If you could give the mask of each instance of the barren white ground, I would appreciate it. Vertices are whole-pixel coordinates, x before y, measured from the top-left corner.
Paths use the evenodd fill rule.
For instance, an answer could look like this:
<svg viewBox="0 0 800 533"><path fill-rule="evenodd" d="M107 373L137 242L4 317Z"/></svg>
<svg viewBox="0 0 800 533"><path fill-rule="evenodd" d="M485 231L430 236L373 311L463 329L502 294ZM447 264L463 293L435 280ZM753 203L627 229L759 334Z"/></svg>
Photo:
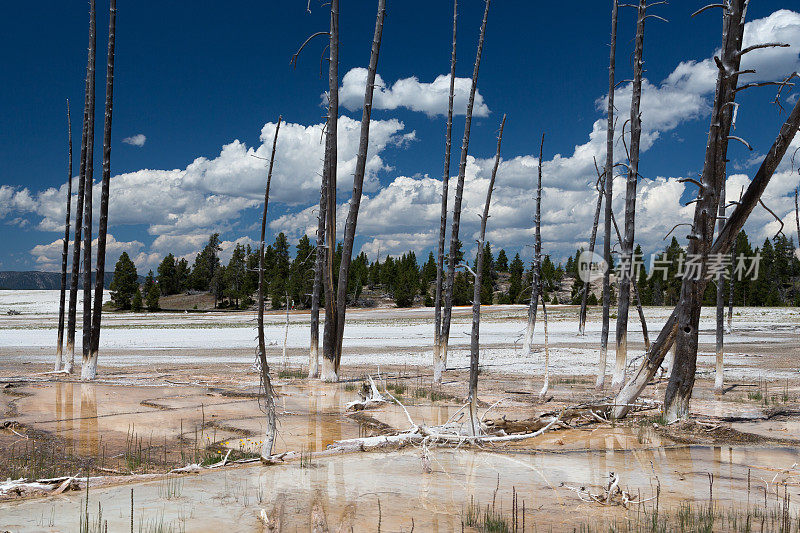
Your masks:
<svg viewBox="0 0 800 533"><path fill-rule="evenodd" d="M254 356L248 351L256 346L255 313L210 312L206 313L105 313L103 320L100 365L109 367L166 363L250 363ZM432 308L348 310L345 332L343 365L431 365ZM734 308L733 332L725 338L734 348L726 357L726 376L731 379L781 379L798 377L798 368L775 368L760 358L769 357L773 346L776 354L797 343L800 333L800 308ZM59 292L55 291L0 291L0 343L5 361L48 363L52 358L50 347L55 344ZM516 306L487 306L482 309L481 332L481 365L493 370L532 375L543 374L543 325L540 312L536 330L537 350L529 357L523 356L520 339L525 327L527 307ZM601 328L598 308L590 312L585 335L577 335L577 309L572 306L550 306L549 340L551 348L551 372L557 375L592 375L596 373ZM287 336L288 363L295 366L307 363L307 349L309 341L309 314L292 312ZM467 367L471 319L470 308L456 310L452 329L449 367ZM285 313L275 312L267 315L266 334L271 346L269 357L272 363L283 363ZM714 309L702 310L700 372L709 371L713 366ZM645 309L650 337L654 338L671 312L671 308L650 307ZM630 358L640 355L642 338L639 321L634 310L629 321ZM20 315L7 315L12 308ZM608 363L613 365L613 354L609 354Z"/></svg>

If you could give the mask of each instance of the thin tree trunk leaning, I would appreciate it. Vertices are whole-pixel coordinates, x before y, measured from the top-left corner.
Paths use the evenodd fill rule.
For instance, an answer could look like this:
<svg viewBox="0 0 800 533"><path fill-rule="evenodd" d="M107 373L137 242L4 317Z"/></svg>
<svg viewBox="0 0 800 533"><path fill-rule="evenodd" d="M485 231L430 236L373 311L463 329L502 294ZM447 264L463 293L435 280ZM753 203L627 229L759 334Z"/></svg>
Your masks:
<svg viewBox="0 0 800 533"><path fill-rule="evenodd" d="M594 218L592 231L589 243L589 253L590 261L594 256L594 252L598 227L604 192L604 178L599 181L597 203ZM584 288L582 292L580 313L579 316L579 335L585 335L585 325L587 314L587 307L588 295L591 289L591 263L586 266L590 269L586 274L587 278L584 283Z"/></svg>
<svg viewBox="0 0 800 533"><path fill-rule="evenodd" d="M543 146L545 136L544 132L541 137L538 165L538 171L537 188L534 219L535 227L534 259L532 276L531 297L528 312L528 318L523 346L523 352L525 356L530 356L533 341L538 303L538 298L543 295L543 290L541 276L541 222L542 168Z"/></svg>
<svg viewBox="0 0 800 533"><path fill-rule="evenodd" d="M695 379L698 342L698 328L707 268L708 254L713 242L719 198L726 175L728 137L732 123L745 20L747 0L733 0L724 11L721 55L718 59L718 73L715 102L709 132L705 158L691 232L687 249L687 257L701 257L701 276L684 276L678 306L675 360L669 382L665 392L664 415L670 421L686 418L689 414L689 404Z"/></svg>
<svg viewBox="0 0 800 533"><path fill-rule="evenodd" d="M633 252L635 225L635 214L641 131L641 117L640 108L642 91L644 30L646 15L646 0L639 0L637 12L637 24L633 64L634 70L630 118L630 140L627 183L626 189L624 235L621 244L621 262L616 330L616 358L612 381L612 388L617 389L624 383L627 358L627 333L631 279L635 274Z"/></svg>
<svg viewBox="0 0 800 533"><path fill-rule="evenodd" d="M724 285L725 279L721 272L716 279L716 358L715 379L714 392L720 394L723 392L724 380L724 311L725 306L724 295ZM725 179L723 178L718 203L718 233L724 228L726 208L726 194Z"/></svg>
<svg viewBox="0 0 800 533"><path fill-rule="evenodd" d="M320 189L320 200L316 241L314 276L312 291L310 319L310 343L308 377L310 379L319 377L319 327L320 301L323 279L323 271L325 267L325 239L327 196L327 188L325 170L327 168L329 155L326 149L323 161L323 174Z"/></svg>
<svg viewBox="0 0 800 533"><path fill-rule="evenodd" d="M329 42L329 95L328 116L326 128L326 152L328 156L323 178L326 185L325 259L323 280L325 295L325 318L323 334L323 352L322 369L320 377L323 382L338 382L338 368L336 364L337 325L336 314L336 298L333 272L336 243L336 200L338 147L338 62L339 40L339 0L331 0L331 10Z"/></svg>
<svg viewBox="0 0 800 533"><path fill-rule="evenodd" d="M727 330L728 335L732 333L732 321L734 301L734 279L733 272L731 272L728 285L728 307ZM735 241L730 250L730 257L731 265L735 264L736 255L735 246ZM739 200L741 202L743 192L745 191L743 187L740 193Z"/></svg>
<svg viewBox="0 0 800 533"><path fill-rule="evenodd" d="M540 400L545 400L549 389L549 350L548 327L548 323L546 307L542 292L540 290L540 298L543 312L544 332L545 363L544 380L543 386L539 394Z"/></svg>
<svg viewBox="0 0 800 533"><path fill-rule="evenodd" d="M798 102L781 128L777 137L739 203L727 219L724 227L709 250L709 254L724 254L729 252L748 217L758 202L800 126L800 102ZM630 411L630 406L639 396L658 369L676 338L679 322L678 317L687 314L690 303L687 299L681 299L665 324L644 360L635 373L616 396L615 407L612 412L612 416L618 419L624 417ZM702 278L696 285L700 295L704 291L708 281ZM677 360L676 352L676 367L683 362ZM714 203L710 213L716 212Z"/></svg>
<svg viewBox="0 0 800 533"><path fill-rule="evenodd" d="M604 173L606 177L605 182L604 246L603 251L603 256L606 267L604 271L603 282L601 343L596 386L596 390L602 390L605 385L605 377L607 362L607 354L610 319L611 288L610 279L611 248L612 204L614 157L614 102L615 80L615 61L617 32L618 4L617 0L612 0L612 14L609 70L609 87L607 113L606 159Z"/></svg>
<svg viewBox="0 0 800 533"><path fill-rule="evenodd" d="M353 181L353 190L349 205L349 210L345 227L336 298L336 318L337 322L335 360L334 368L337 374L340 365L347 301L347 288L359 210L366 167L374 86L382 36L386 0L378 0L378 5L374 35L368 69L365 92L359 145Z"/></svg>
<svg viewBox="0 0 800 533"><path fill-rule="evenodd" d="M106 92L104 116L103 156L101 199L97 249L97 265L90 340L90 351L88 359L84 356L82 368L82 380L93 380L96 376L102 312L102 303L104 287L105 260L107 237L109 201L111 142L115 46L116 6L116 0L110 0L108 49L106 83Z"/></svg>
<svg viewBox="0 0 800 533"><path fill-rule="evenodd" d="M69 303L67 322L67 340L66 344L67 354L64 370L68 373L72 373L74 367L75 343L77 315L78 284L81 271L81 253L84 203L86 178L89 120L90 98L90 75L93 71L93 59L91 47L94 40L93 27L90 22L90 49L88 53L85 86L84 106L79 173L79 181L76 205L73 246L73 255L71 271Z"/></svg>
<svg viewBox="0 0 800 533"><path fill-rule="evenodd" d="M800 250L800 206L798 202L798 193L799 189L796 187L795 194L795 210L796 220L797 236L798 240L797 241L797 246Z"/></svg>
<svg viewBox="0 0 800 533"><path fill-rule="evenodd" d="M452 132L456 54L457 6L457 0L453 2L453 39L452 44L448 111L446 131L445 158L442 185L442 199L439 236L437 256L437 271L435 293L434 336L433 381L440 384L445 367L442 356L443 349L441 340L442 318L442 296L444 279L444 252L447 224L447 211L450 167L452 140Z"/></svg>
<svg viewBox="0 0 800 533"><path fill-rule="evenodd" d="M466 110L464 136L462 142L456 191L454 198L453 217L452 225L447 276L445 283L445 299L440 336L440 354L442 371L446 370L449 338L452 314L454 284L456 263L455 259L458 245L464 184L474 102L488 16L491 0L486 0L472 77L469 97Z"/></svg>
<svg viewBox="0 0 800 533"><path fill-rule="evenodd" d="M479 337L482 277L482 269L484 250L486 226L489 215L490 203L500 159L500 154L503 132L506 119L505 113L500 126L495 160L488 187L481 223L480 235L477 248L473 300L473 312L470 349L470 368L469 391L468 399L470 408L471 435L478 435L480 430L480 423L477 419L477 396L479 353L480 344Z"/></svg>
<svg viewBox="0 0 800 533"><path fill-rule="evenodd" d="M265 298L263 286L264 282L264 258L266 223L271 179L279 129L283 116L279 116L275 131L266 184L264 205L262 217L259 252L259 271L257 300L258 298L258 356L261 369L261 383L264 389L267 418L267 428L261 450L261 460L269 460L276 435L276 418L274 400L274 394L269 373L269 368L266 358L264 327L264 312Z"/></svg>
<svg viewBox="0 0 800 533"><path fill-rule="evenodd" d="M59 306L58 328L57 339L56 360L54 370L61 371L63 366L63 353L65 313L67 274L71 209L72 179L72 146L71 117L70 113L69 100L67 100L68 142L68 151L69 155L68 164L68 183L66 207L65 228L62 256L61 283Z"/></svg>
<svg viewBox="0 0 800 533"><path fill-rule="evenodd" d="M82 344L82 353L84 363L90 358L92 318L92 286L91 281L92 261L91 252L92 230L92 206L94 161L93 156L95 120L96 46L96 17L95 0L89 0L90 10L90 46L89 50L90 58L89 64L90 66L89 115L86 160L86 181L84 193L83 228L83 309Z"/></svg>
<svg viewBox="0 0 800 533"><path fill-rule="evenodd" d="M643 339L646 351L649 350L650 346L651 345L647 326L636 281L630 284L634 298L634 302L637 308L642 330ZM622 239L621 234L612 211L612 221L620 246L622 243Z"/></svg>

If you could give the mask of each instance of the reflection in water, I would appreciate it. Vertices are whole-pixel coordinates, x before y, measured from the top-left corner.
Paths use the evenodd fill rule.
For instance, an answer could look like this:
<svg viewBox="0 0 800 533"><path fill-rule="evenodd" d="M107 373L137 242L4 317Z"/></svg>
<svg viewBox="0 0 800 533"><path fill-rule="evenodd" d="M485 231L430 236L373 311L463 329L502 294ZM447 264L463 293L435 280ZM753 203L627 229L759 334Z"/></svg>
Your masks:
<svg viewBox="0 0 800 533"><path fill-rule="evenodd" d="M93 384L84 383L80 385L81 391L80 422L80 443L79 454L86 456L97 457L99 450L99 431L97 413L96 388Z"/></svg>

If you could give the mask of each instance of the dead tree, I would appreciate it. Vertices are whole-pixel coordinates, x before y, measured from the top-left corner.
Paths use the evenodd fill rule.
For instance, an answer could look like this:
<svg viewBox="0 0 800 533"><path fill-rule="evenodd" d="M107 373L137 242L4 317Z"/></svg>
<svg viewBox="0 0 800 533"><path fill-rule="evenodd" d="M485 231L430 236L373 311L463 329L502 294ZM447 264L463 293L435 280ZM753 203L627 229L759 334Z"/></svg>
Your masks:
<svg viewBox="0 0 800 533"><path fill-rule="evenodd" d="M601 346L600 350L596 389L601 390L605 387L605 375L607 363L607 354L610 318L611 287L610 280L611 250L612 202L614 158L614 102L615 80L615 63L618 8L618 0L612 0L611 35L609 71L609 89L607 111L607 126L605 174L605 185L604 242L603 256L605 264L603 282Z"/></svg>
<svg viewBox="0 0 800 533"><path fill-rule="evenodd" d="M347 288L358 216L365 174L368 148L370 122L375 80L385 14L385 0L378 0L378 5L374 35L367 75L360 135L359 148L357 156L353 182L353 190L349 205L349 209L345 227L336 298L336 317L337 323L334 372L338 375L342 349L347 301Z"/></svg>
<svg viewBox="0 0 800 533"><path fill-rule="evenodd" d="M715 380L714 391L719 394L723 393L724 379L724 314L725 303L724 298L724 275L720 272L716 278L716 357ZM724 229L726 209L726 197L725 177L723 176L719 195L718 206L718 234Z"/></svg>
<svg viewBox="0 0 800 533"><path fill-rule="evenodd" d="M480 424L477 420L477 395L479 355L480 344L479 339L480 313L483 263L486 226L489 215L490 203L500 159L500 153L503 133L506 117L504 113L499 130L496 155L488 187L481 223L480 235L477 248L473 298L471 339L470 348L470 369L469 392L468 398L470 409L471 435L479 435Z"/></svg>
<svg viewBox="0 0 800 533"><path fill-rule="evenodd" d="M798 191L800 190L796 187L795 194L795 209L796 221L797 235L798 239L797 242L798 249L800 249L800 206L798 203Z"/></svg>
<svg viewBox="0 0 800 533"><path fill-rule="evenodd" d="M91 317L92 313L91 269L92 261L91 252L92 230L92 202L94 161L93 157L95 118L96 46L96 19L95 0L89 0L90 10L90 68L89 115L86 158L86 180L84 194L83 225L83 308L82 343L83 361L87 361L90 356L91 333L92 321Z"/></svg>
<svg viewBox="0 0 800 533"><path fill-rule="evenodd" d="M327 163L323 172L323 179L326 189L325 254L323 282L325 294L325 318L323 334L323 362L321 377L322 381L334 382L338 380L338 367L336 363L337 325L336 315L335 286L333 273L336 242L336 198L338 149L337 145L338 113L338 62L339 40L339 0L331 0L331 12L329 36L329 71L328 116L326 128L326 145Z"/></svg>
<svg viewBox="0 0 800 533"><path fill-rule="evenodd" d="M732 333L732 323L734 300L734 277L732 271L728 281L728 307L727 330L728 334ZM731 247L730 252L730 259L731 265L733 265L736 257L735 242ZM740 203L744 190L743 186L739 196L739 201Z"/></svg>
<svg viewBox="0 0 800 533"><path fill-rule="evenodd" d="M591 261L593 259L596 239L604 191L604 177L597 181L598 196L591 235L589 243L589 255ZM591 263L586 266L590 269L586 274L587 278L584 282L584 287L581 298L581 305L579 317L579 335L585 335L585 325L587 314L588 295L591 289Z"/></svg>
<svg viewBox="0 0 800 533"><path fill-rule="evenodd" d="M543 145L545 134L543 133L541 138L538 165L538 171L537 188L534 217L535 231L534 254L534 261L532 267L532 274L531 297L528 312L528 318L523 346L523 352L526 356L530 356L533 341L535 326L537 309L539 297L543 294L543 289L541 275L541 222L542 170Z"/></svg>
<svg viewBox="0 0 800 533"><path fill-rule="evenodd" d="M273 445L276 435L276 418L274 400L274 391L272 387L266 355L264 328L264 308L265 302L264 287L264 259L266 223L268 208L269 195L279 129L282 119L280 115L276 126L267 177L261 226L259 253L258 288L257 296L258 302L258 355L260 366L261 385L264 389L267 418L267 428L261 450L261 460L267 460L271 457Z"/></svg>
<svg viewBox="0 0 800 533"><path fill-rule="evenodd" d="M65 318L66 288L69 244L70 219L71 215L72 177L72 144L71 119L69 101L67 98L68 145L68 173L65 229L62 256L61 283L60 293L58 326L55 371L62 371L62 365Z"/></svg>
<svg viewBox="0 0 800 533"><path fill-rule="evenodd" d="M678 306L676 346L672 373L665 394L664 413L669 421L688 417L690 400L695 378L699 322L709 250L713 242L715 222L720 193L726 176L726 169L728 142L734 112L744 29L747 0L733 0L724 7L722 46L720 57L714 57L718 67L716 94L703 169L687 251L687 257L701 257L701 271L699 276L684 276Z"/></svg>
<svg viewBox="0 0 800 533"><path fill-rule="evenodd" d="M740 201L726 221L725 225L710 248L707 254L724 254L729 252L752 210L757 206L776 169L800 127L800 102L798 102L781 128L778 135ZM689 328L681 332L685 335L691 334L691 323L685 325L680 321L691 312L693 302L688 298L681 298L636 372L617 395L612 413L613 418L623 418L629 411L632 404L638 397L655 374L679 333L680 328ZM681 345L677 345L675 362L672 377L684 377L683 371L677 369L681 366L692 366L693 359L680 356ZM726 17L731 22L725 24L726 29L744 25L741 19L741 2L736 2L734 7ZM688 398L683 393L676 402L676 394L672 393L671 402L665 402L665 413L676 413L675 404L688 406ZM693 284L696 290L701 296L708 282L704 276L695 282L684 278L684 284ZM716 213L716 201L709 206L705 205L706 213ZM721 107L715 103L712 124ZM725 72L737 72L730 66L725 66ZM710 194L710 187L706 186L703 190ZM711 131L712 136L715 129L712 125ZM720 78L724 77L721 71Z"/></svg>
<svg viewBox="0 0 800 533"><path fill-rule="evenodd" d="M544 341L545 359L544 380L542 389L540 390L539 397L543 402L546 399L549 388L549 350L548 327L548 322L546 306L542 291L540 291L539 297L541 301L544 327Z"/></svg>
<svg viewBox="0 0 800 533"><path fill-rule="evenodd" d="M445 149L445 157L442 184L442 196L439 237L437 256L437 269L435 294L433 368L434 382L441 383L444 370L442 355L443 350L441 341L442 317L442 295L444 279L444 250L446 237L448 193L452 141L452 132L456 54L457 6L457 0L453 1L453 36L451 58L450 79Z"/></svg>
<svg viewBox="0 0 800 533"><path fill-rule="evenodd" d="M97 250L97 268L95 280L95 290L93 307L89 357L84 356L82 368L82 380L88 380L94 379L96 375L102 312L102 302L104 286L105 260L107 237L110 177L111 137L113 102L113 94L115 43L116 9L116 0L110 0L108 50L107 60L106 91L104 116L102 184Z"/></svg>
<svg viewBox="0 0 800 533"><path fill-rule="evenodd" d="M630 144L628 158L628 174L626 187L624 233L621 245L621 261L616 329L616 358L612 381L612 388L616 389L622 386L625 378L625 370L627 359L627 329L631 287L631 278L634 274L635 259L633 255L634 245L636 194L637 190L641 132L641 114L640 110L642 89L644 28L646 16L646 0L639 0L637 12L637 21L633 64L634 72L630 117Z"/></svg>
<svg viewBox="0 0 800 533"><path fill-rule="evenodd" d="M465 127L461 150L458 175L454 203L447 277L445 284L445 299L440 338L440 367L444 372L447 362L447 353L452 315L453 293L455 274L455 259L459 242L459 233L464 183L465 177L474 102L488 16L491 0L486 0L479 38L465 118Z"/></svg>
<svg viewBox="0 0 800 533"><path fill-rule="evenodd" d="M73 255L71 273L69 303L67 321L67 360L63 369L68 373L72 373L74 366L76 325L77 319L77 308L78 284L80 275L84 204L88 161L87 156L89 141L90 105L90 91L93 92L94 84L89 81L93 78L94 70L94 52L95 38L94 3L90 1L90 44L88 53L86 78L80 161L79 168L79 182L76 206L73 246Z"/></svg>

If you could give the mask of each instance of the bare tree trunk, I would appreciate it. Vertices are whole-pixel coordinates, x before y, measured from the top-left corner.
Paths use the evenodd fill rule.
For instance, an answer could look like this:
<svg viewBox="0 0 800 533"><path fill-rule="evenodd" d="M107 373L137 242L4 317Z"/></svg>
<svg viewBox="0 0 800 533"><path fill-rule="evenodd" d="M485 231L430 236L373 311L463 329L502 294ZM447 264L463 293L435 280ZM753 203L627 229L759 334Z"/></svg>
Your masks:
<svg viewBox="0 0 800 533"><path fill-rule="evenodd" d="M83 362L87 361L90 356L92 316L92 286L91 282L92 264L91 252L92 230L92 204L94 160L93 158L95 115L96 49L96 19L95 0L89 0L90 10L90 68L89 115L86 160L86 183L84 192L83 229L83 311L82 346ZM83 370L81 378L84 379Z"/></svg>
<svg viewBox="0 0 800 533"><path fill-rule="evenodd" d="M715 380L714 391L720 394L723 392L724 380L724 310L725 305L724 298L724 284L725 280L723 274L718 274L716 281L716 359ZM726 194L725 179L723 176L718 205L718 232L721 232L724 227L726 210Z"/></svg>
<svg viewBox="0 0 800 533"><path fill-rule="evenodd" d="M288 342L289 320L289 312L290 308L289 303L289 295L286 291L285 298L286 307L285 324L285 331L283 347L283 352L282 352L284 364L284 368L288 368L287 346Z"/></svg>
<svg viewBox="0 0 800 533"><path fill-rule="evenodd" d="M335 368L337 372L340 364L344 331L347 300L347 288L359 210L365 173L369 138L369 131L375 80L385 14L385 0L378 0L378 5L374 35L367 75L359 145L353 182L353 192L349 204L349 210L345 227L341 261L339 270L336 307L337 330L336 335Z"/></svg>
<svg viewBox="0 0 800 533"><path fill-rule="evenodd" d="M637 308L643 335L643 339L645 346L645 350L649 350L651 343L650 344L649 334L639 295L637 283L636 285L635 279L631 286L634 298L634 302ZM612 212L612 222L620 245L622 245L622 237L614 216L613 211Z"/></svg>
<svg viewBox="0 0 800 533"><path fill-rule="evenodd" d="M594 218L592 231L589 243L589 257L593 258L598 227L603 197L604 181L600 180L599 182L597 203ZM579 317L579 335L585 335L585 325L587 314L587 307L588 295L591 289L591 269L587 274L587 278L584 283L584 287L581 299L581 305ZM591 264L588 265L590 269Z"/></svg>
<svg viewBox="0 0 800 533"><path fill-rule="evenodd" d="M338 149L337 145L338 111L338 62L339 40L339 0L331 0L331 9L329 51L329 100L326 139L326 151L329 155L323 178L326 184L327 197L325 230L326 236L324 281L325 299L325 317L323 335L323 352L322 371L320 377L323 382L338 382L338 367L336 363L337 328L335 283L333 273L336 243L336 200Z"/></svg>
<svg viewBox="0 0 800 533"><path fill-rule="evenodd" d="M454 199L453 216L447 276L445 283L445 300L440 337L440 348L441 368L445 370L447 363L447 354L452 314L453 298L453 291L456 263L455 259L459 240L459 232L463 193L467 159L475 94L487 23L490 4L491 0L486 0L484 13L482 21L466 112L464 136L462 142L456 191Z"/></svg>
<svg viewBox="0 0 800 533"><path fill-rule="evenodd" d="M603 255L606 267L604 271L603 284L603 300L601 344L596 385L596 390L602 390L605 385L605 377L607 362L607 355L610 318L611 287L610 280L611 247L612 205L614 158L614 102L615 80L615 60L617 35L618 1L612 0L612 15L609 72L609 88L607 112L607 128L605 177L604 250Z"/></svg>
<svg viewBox="0 0 800 533"><path fill-rule="evenodd" d="M264 312L265 298L263 286L264 282L264 260L266 224L270 187L279 129L283 116L279 116L275 131L267 178L261 228L259 252L259 270L257 298L258 302L258 354L261 370L261 383L264 389L267 418L267 428L261 450L261 460L268 460L271 456L276 433L276 418L274 400L274 391L272 387L266 355L264 328Z"/></svg>
<svg viewBox="0 0 800 533"><path fill-rule="evenodd" d="M318 225L316 239L314 278L312 290L310 325L310 344L308 378L312 379L319 377L319 330L320 300L325 262L325 237L327 197L327 189L325 168L327 168L329 154L326 148L323 164L323 173L320 190L320 200Z"/></svg>
<svg viewBox="0 0 800 533"><path fill-rule="evenodd" d="M528 312L528 319L523 346L523 352L526 356L530 356L533 341L538 303L539 297L543 295L543 290L541 276L541 222L542 172L543 145L545 134L543 133L541 137L538 165L538 171L537 188L534 219L535 227L534 262L532 268L532 276L531 297Z"/></svg>
<svg viewBox="0 0 800 533"><path fill-rule="evenodd" d="M479 356L480 343L479 337L482 273L486 226L489 215L490 203L500 159L500 154L503 132L506 118L504 114L500 127L495 160L489 183L481 224L480 235L477 250L473 297L473 311L470 352L470 368L469 391L468 399L470 407L471 435L478 435L480 431L480 423L477 419L477 395Z"/></svg>
<svg viewBox="0 0 800 533"><path fill-rule="evenodd" d="M61 285L60 293L58 325L55 371L62 371L63 364L62 359L63 353L65 314L67 271L69 244L69 237L71 210L72 178L72 146L71 117L70 113L69 100L67 100L68 142L68 151L69 155L68 164L68 182L64 238L62 256Z"/></svg>
<svg viewBox="0 0 800 533"><path fill-rule="evenodd" d="M797 241L797 246L800 250L800 206L798 202L798 193L799 189L796 187L795 194L795 210L796 220L797 236L798 240Z"/></svg>
<svg viewBox="0 0 800 533"><path fill-rule="evenodd" d="M671 376L665 393L664 414L669 421L685 418L689 416L689 404L695 379L699 320L706 280L708 254L713 242L715 222L720 193L726 174L728 139L733 117L735 97L739 70L747 0L735 0L728 3L723 16L723 33L715 100L698 198L686 256L701 258L701 276L684 276L678 308L675 359Z"/></svg>
<svg viewBox="0 0 800 533"><path fill-rule="evenodd" d="M708 252L710 254L724 254L729 252L749 215L758 203L760 198L771 179L776 169L800 127L800 102L798 102L781 128L777 137L739 203L728 218L723 229ZM662 329L647 355L637 371L617 395L615 401L616 406L611 414L615 418L622 418L629 412L631 403L635 401L655 374L676 338L679 322L679 317L687 314L690 303L689 299L681 299ZM705 290L708 280L702 278L695 284L700 295ZM710 213L716 213L716 202L711 207ZM679 363L676 352L676 371ZM719 108L715 103L715 114Z"/></svg>
<svg viewBox="0 0 800 533"><path fill-rule="evenodd" d="M79 173L79 184L76 205L74 235L73 244L73 254L70 284L70 291L67 324L67 360L63 369L69 373L72 373L74 366L78 287L81 270L81 253L84 203L86 183L87 159L87 153L89 141L90 103L90 89L94 89L90 81L94 71L94 60L92 48L95 40L94 32L93 11L90 11L90 46L87 61L87 71L85 84L84 114L83 119Z"/></svg>
<svg viewBox="0 0 800 533"><path fill-rule="evenodd" d="M92 314L92 323L90 339L90 353L88 359L84 356L82 368L82 380L93 380L96 376L102 312L102 302L104 287L105 259L107 236L109 201L110 175L111 135L113 104L114 61L115 53L116 0L110 0L108 49L106 83L106 94L104 114L103 158L102 177L102 186L97 251L97 268L95 282L95 290Z"/></svg>
<svg viewBox="0 0 800 533"><path fill-rule="evenodd" d="M437 258L437 270L435 294L434 335L433 381L440 384L445 367L442 356L443 349L441 340L442 318L442 298L444 270L444 252L447 224L447 210L452 138L452 132L456 52L457 6L457 0L453 1L453 36L451 58L448 115L447 120L444 169L442 183L442 198L439 236Z"/></svg>
<svg viewBox="0 0 800 533"><path fill-rule="evenodd" d="M627 329L631 287L631 279L636 273L633 255L633 248L635 228L635 211L641 132L641 117L640 108L642 91L644 30L646 14L646 0L639 0L637 15L637 25L633 63L634 69L634 77L632 85L632 93L630 123L630 141L627 185L626 190L624 236L621 245L621 262L616 330L616 359L611 388L618 389L624 383L627 358Z"/></svg>

